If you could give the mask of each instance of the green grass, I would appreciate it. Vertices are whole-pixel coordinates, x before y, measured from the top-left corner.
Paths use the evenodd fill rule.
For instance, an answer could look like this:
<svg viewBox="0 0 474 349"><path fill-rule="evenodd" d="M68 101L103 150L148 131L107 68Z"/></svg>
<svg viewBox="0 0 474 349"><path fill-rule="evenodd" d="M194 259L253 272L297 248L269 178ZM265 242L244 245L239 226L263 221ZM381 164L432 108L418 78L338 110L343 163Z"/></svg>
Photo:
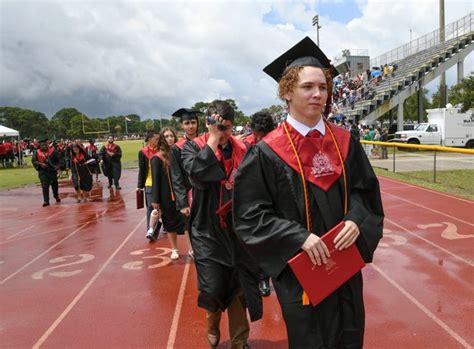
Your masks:
<svg viewBox="0 0 474 349"><path fill-rule="evenodd" d="M31 163L31 156L24 159L27 163L28 167L24 168L7 168L9 169L0 168L0 190L3 190L12 188L21 187L26 185L39 183L39 180L37 172L33 167ZM115 142L122 148L122 165L124 169L134 168L138 167L138 152L143 146L143 140L131 140L129 141L121 141Z"/></svg>
<svg viewBox="0 0 474 349"><path fill-rule="evenodd" d="M474 181L471 179L474 178L474 170L458 170L436 171L436 183L433 182L433 171L418 171L398 173L393 173L384 169L374 168L376 174L382 176L421 186L438 191L465 198L472 200L474 200Z"/></svg>

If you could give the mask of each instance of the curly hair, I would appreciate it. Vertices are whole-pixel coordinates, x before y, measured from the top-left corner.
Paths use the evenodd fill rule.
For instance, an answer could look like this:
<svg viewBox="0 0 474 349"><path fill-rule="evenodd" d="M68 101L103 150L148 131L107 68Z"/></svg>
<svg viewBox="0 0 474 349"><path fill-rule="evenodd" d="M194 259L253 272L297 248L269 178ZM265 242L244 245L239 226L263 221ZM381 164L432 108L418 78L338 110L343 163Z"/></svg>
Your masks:
<svg viewBox="0 0 474 349"><path fill-rule="evenodd" d="M288 69L283 75L279 81L278 86L278 95L281 100L285 101L288 107L288 100L285 99L284 95L291 92L296 88L299 78L299 72L306 66L296 66ZM326 81L327 86L328 96L326 103L326 109L323 114L329 114L332 102L332 92L333 86L331 70L327 69L321 69L325 75Z"/></svg>
<svg viewBox="0 0 474 349"><path fill-rule="evenodd" d="M251 116L251 119L250 126L253 131L260 132L264 134L266 134L273 130L275 128L275 124L273 118L271 114L267 112L257 112Z"/></svg>

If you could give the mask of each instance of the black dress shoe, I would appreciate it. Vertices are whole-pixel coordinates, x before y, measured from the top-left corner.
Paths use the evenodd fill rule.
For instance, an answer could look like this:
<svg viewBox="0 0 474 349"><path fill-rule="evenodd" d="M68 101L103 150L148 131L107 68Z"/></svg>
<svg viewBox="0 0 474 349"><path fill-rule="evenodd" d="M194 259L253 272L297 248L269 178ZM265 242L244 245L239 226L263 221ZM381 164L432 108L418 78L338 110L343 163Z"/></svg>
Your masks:
<svg viewBox="0 0 474 349"><path fill-rule="evenodd" d="M60 203L61 201L62 200L58 197L55 198L56 202L56 203Z"/></svg>
<svg viewBox="0 0 474 349"><path fill-rule="evenodd" d="M107 187L109 190L112 186L112 184L109 184Z"/></svg>
<svg viewBox="0 0 474 349"><path fill-rule="evenodd" d="M44 202L42 206L43 207L49 206L50 205L49 202Z"/></svg>
<svg viewBox="0 0 474 349"><path fill-rule="evenodd" d="M116 187L117 190L120 190L123 189L119 186Z"/></svg>
<svg viewBox="0 0 474 349"><path fill-rule="evenodd" d="M259 285L259 289L262 297L268 297L271 293L271 291L268 278L260 280Z"/></svg>

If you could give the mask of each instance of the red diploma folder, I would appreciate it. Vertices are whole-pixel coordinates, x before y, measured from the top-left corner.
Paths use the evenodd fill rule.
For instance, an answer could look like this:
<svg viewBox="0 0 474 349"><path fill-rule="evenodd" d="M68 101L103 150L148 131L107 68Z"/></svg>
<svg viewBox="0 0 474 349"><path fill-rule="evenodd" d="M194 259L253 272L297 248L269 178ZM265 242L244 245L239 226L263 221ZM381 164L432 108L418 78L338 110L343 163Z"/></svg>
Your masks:
<svg viewBox="0 0 474 349"><path fill-rule="evenodd" d="M136 193L136 205L137 209L145 208L144 207L144 190L137 190Z"/></svg>
<svg viewBox="0 0 474 349"><path fill-rule="evenodd" d="M313 265L307 253L303 251L298 254L288 262L290 266L301 285L308 295L312 305L315 306L327 297L364 267L365 263L362 258L355 244L346 249L340 251L335 248L334 239L344 226L344 220L321 237L328 248L330 255L326 265L322 264L321 266Z"/></svg>

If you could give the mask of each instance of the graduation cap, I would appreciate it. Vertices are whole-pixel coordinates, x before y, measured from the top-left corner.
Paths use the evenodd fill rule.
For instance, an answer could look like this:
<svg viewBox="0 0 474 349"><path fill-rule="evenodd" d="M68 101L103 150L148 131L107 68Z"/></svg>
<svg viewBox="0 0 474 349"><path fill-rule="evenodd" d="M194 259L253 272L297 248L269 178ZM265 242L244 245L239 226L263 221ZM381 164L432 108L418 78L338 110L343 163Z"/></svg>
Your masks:
<svg viewBox="0 0 474 349"><path fill-rule="evenodd" d="M303 39L263 69L263 71L269 75L278 82L284 74L289 68L301 66L311 66L326 69L334 69L334 75L337 75L337 70L331 65L330 61L327 57L321 50L308 36Z"/></svg>
<svg viewBox="0 0 474 349"><path fill-rule="evenodd" d="M45 143L48 144L48 141L51 139L47 138L46 138L41 140L40 139L39 144Z"/></svg>
<svg viewBox="0 0 474 349"><path fill-rule="evenodd" d="M202 113L198 110L189 109L185 108L180 108L182 109L179 109L172 114L172 116L180 119L181 121L193 119L198 119L198 114L200 114Z"/></svg>

